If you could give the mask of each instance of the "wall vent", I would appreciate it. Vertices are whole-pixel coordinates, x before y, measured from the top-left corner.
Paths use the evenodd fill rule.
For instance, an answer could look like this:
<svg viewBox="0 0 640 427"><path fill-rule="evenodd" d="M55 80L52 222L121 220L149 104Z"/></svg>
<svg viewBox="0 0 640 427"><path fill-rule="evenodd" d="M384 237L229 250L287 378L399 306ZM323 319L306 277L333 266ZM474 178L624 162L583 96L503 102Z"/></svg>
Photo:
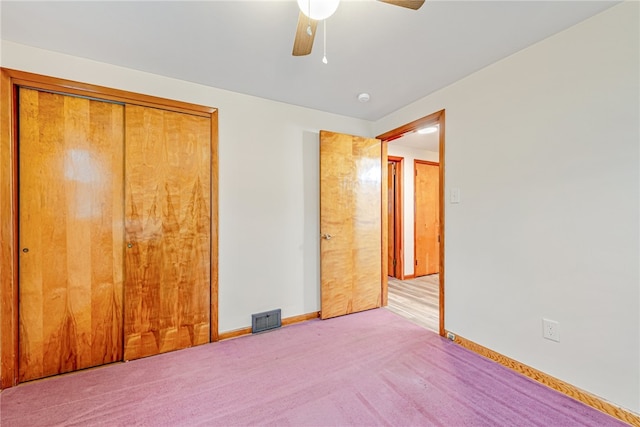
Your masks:
<svg viewBox="0 0 640 427"><path fill-rule="evenodd" d="M281 327L281 309L278 309L270 311L254 314L252 314L252 333L257 333L272 329Z"/></svg>

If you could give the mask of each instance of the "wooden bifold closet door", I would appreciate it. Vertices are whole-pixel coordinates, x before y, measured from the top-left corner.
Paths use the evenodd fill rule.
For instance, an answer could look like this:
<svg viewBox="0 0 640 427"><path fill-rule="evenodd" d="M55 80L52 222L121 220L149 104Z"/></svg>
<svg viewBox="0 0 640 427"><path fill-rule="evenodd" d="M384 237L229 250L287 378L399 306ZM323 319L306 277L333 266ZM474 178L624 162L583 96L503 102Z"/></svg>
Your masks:
<svg viewBox="0 0 640 427"><path fill-rule="evenodd" d="M123 224L123 105L21 88L19 92L19 351L19 382L116 361L122 359Z"/></svg>
<svg viewBox="0 0 640 427"><path fill-rule="evenodd" d="M210 209L211 125L209 119L175 112L136 106L126 106L126 232L125 337L124 359L128 360L209 342L210 332Z"/></svg>
<svg viewBox="0 0 640 427"><path fill-rule="evenodd" d="M210 342L211 260L211 118L178 112L20 88L18 113L19 193L19 333L18 382L25 381L121 360L127 360Z"/></svg>

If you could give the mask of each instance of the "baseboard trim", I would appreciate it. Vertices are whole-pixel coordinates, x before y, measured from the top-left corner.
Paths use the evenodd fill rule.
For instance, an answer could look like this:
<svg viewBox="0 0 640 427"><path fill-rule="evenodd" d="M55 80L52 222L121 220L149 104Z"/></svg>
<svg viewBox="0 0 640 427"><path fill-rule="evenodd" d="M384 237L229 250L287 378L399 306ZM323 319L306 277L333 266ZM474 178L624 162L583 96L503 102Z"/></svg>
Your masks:
<svg viewBox="0 0 640 427"><path fill-rule="evenodd" d="M316 319L320 317L320 312L319 311L286 318L281 320L282 326L285 326L310 320Z"/></svg>
<svg viewBox="0 0 640 427"><path fill-rule="evenodd" d="M526 376L550 388L560 392L591 407L629 424L635 426L640 426L640 416L626 410L608 402L592 394L547 374L494 351L455 334L454 342L471 351L496 362L510 369Z"/></svg>
<svg viewBox="0 0 640 427"><path fill-rule="evenodd" d="M242 336L251 334L252 333L252 329L251 327L247 327L220 333L219 333L218 337L218 341L220 341L235 338Z"/></svg>
<svg viewBox="0 0 640 427"><path fill-rule="evenodd" d="M304 314L290 317L282 319L281 322L282 326L287 326L293 324L315 319L319 317L320 312L313 312ZM230 339L252 334L252 327L247 327L220 333L219 332L218 341Z"/></svg>
<svg viewBox="0 0 640 427"><path fill-rule="evenodd" d="M407 280L414 279L415 277L415 275L413 274L409 275L405 275L402 280Z"/></svg>

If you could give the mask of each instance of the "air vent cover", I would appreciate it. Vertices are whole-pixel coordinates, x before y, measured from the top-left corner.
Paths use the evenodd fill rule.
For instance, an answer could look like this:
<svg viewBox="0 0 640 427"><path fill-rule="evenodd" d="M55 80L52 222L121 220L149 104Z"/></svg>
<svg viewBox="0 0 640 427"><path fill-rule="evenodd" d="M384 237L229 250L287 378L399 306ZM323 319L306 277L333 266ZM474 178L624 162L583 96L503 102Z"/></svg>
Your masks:
<svg viewBox="0 0 640 427"><path fill-rule="evenodd" d="M281 309L278 309L270 311L254 314L252 314L252 333L257 333L272 329L281 327Z"/></svg>

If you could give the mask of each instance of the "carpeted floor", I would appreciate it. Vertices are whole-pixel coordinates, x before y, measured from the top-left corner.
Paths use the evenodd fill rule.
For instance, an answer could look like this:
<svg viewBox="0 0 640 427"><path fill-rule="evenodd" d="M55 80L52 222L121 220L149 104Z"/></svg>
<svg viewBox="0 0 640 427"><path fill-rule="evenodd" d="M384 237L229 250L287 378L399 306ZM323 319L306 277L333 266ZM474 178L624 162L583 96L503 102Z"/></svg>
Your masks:
<svg viewBox="0 0 640 427"><path fill-rule="evenodd" d="M236 426L259 425L290 426L564 426L616 426L625 424L474 354L384 309L378 309L324 321L315 320L269 332L133 361L23 384L0 392L0 421L3 427L68 425L81 426Z"/></svg>

